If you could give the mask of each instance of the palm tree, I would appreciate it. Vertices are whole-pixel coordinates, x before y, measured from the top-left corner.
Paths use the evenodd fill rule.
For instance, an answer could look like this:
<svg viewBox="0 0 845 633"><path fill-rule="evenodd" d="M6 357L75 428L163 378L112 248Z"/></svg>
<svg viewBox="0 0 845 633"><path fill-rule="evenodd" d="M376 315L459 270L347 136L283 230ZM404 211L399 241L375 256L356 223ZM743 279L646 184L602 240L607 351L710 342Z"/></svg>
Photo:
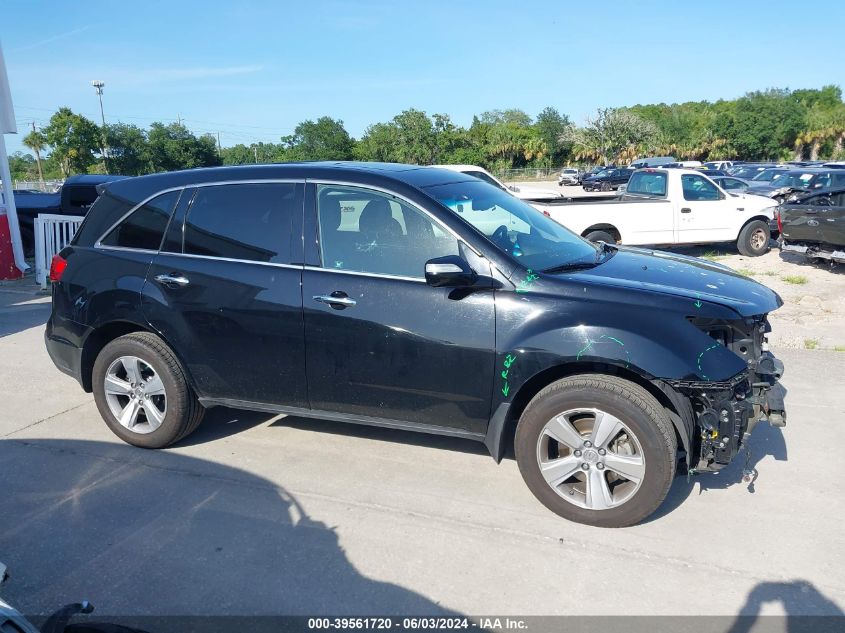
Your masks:
<svg viewBox="0 0 845 633"><path fill-rule="evenodd" d="M46 148L47 144L46 138L43 133L40 132L33 129L22 141L24 145L34 152L36 159L39 177L39 180L43 189L44 182L41 159L41 152Z"/></svg>

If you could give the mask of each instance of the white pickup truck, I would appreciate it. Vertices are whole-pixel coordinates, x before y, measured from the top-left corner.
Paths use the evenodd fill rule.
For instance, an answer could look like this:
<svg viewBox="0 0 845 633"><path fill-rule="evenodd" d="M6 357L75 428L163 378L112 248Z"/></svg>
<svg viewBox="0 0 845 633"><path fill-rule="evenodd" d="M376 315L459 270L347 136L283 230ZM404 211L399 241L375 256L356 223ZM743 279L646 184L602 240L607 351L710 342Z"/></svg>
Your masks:
<svg viewBox="0 0 845 633"><path fill-rule="evenodd" d="M590 240L631 245L663 245L735 242L740 253L747 256L758 256L767 253L775 209L771 199L761 196L728 193L699 171L688 169L648 169L637 170L630 178L625 194L617 200L590 202L584 199L568 202L532 203L535 207L574 232Z"/></svg>

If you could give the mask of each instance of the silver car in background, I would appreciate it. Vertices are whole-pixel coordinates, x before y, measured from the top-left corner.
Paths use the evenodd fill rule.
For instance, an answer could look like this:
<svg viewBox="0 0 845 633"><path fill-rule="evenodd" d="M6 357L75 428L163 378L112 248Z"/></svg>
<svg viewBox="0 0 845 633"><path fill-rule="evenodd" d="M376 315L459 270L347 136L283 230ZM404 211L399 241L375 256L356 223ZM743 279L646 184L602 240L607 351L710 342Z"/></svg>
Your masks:
<svg viewBox="0 0 845 633"><path fill-rule="evenodd" d="M570 185L575 185L579 184L580 178L580 173L578 169L574 168L563 168L559 175L558 182L559 186Z"/></svg>

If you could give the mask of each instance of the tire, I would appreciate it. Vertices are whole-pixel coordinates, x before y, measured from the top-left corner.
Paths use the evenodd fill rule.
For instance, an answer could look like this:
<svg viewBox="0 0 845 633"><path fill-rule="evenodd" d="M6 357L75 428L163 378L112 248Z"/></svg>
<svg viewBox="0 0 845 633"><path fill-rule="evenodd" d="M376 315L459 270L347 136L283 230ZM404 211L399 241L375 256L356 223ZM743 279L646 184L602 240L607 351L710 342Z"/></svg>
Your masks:
<svg viewBox="0 0 845 633"><path fill-rule="evenodd" d="M597 527L625 527L638 523L653 513L665 499L674 477L677 458L677 442L673 426L665 410L651 394L641 387L621 378L598 374L585 374L564 378L545 387L528 404L519 421L514 442L517 462L524 481L537 499L553 512L569 520ZM581 409L597 410L603 413L602 420L609 424L621 421L622 430L603 443L605 452L600 455L599 447L581 445L580 455L552 439L545 429L557 420L582 416L574 424L590 426L590 415ZM637 458L641 462L638 481L627 480L613 470L628 459L632 464ZM592 503L587 487L588 477L590 482L603 480L612 497L593 496L599 503ZM554 485L543 476L555 477L562 474L561 465L575 470L571 477L562 479ZM579 432L573 424L566 425L575 432L576 441L601 438L592 436L588 428ZM560 452L561 446L569 453L562 462ZM596 483L591 489L600 490L602 484ZM546 460L541 471L541 459Z"/></svg>
<svg viewBox="0 0 845 633"><path fill-rule="evenodd" d="M606 192L607 192L611 191L612 187L612 186L610 182L603 182L601 185L601 191Z"/></svg>
<svg viewBox="0 0 845 633"><path fill-rule="evenodd" d="M609 244L616 244L617 241L612 235L605 231L599 230L589 232L584 238L588 240L594 242L602 241Z"/></svg>
<svg viewBox="0 0 845 633"><path fill-rule="evenodd" d="M737 240L737 248L740 254L750 257L756 257L764 254L769 251L770 229L767 223L761 220L755 220L745 225L741 230Z"/></svg>
<svg viewBox="0 0 845 633"><path fill-rule="evenodd" d="M106 345L96 358L93 369L92 382L96 405L107 426L123 441L142 448L164 448L186 437L199 426L205 411L187 381L184 370L171 349L156 335L146 332L136 332L117 338ZM123 413L127 412L130 401L137 401L135 416L129 425L122 424L116 413L123 407ZM136 359L139 363L128 362L136 368L138 380L133 381L126 367L126 359ZM143 393L144 388L151 386L156 379L157 388L150 387L150 395ZM160 420L147 413L155 406ZM107 374L110 378L111 388L107 394L106 381ZM126 389L123 385L131 386L134 382L140 388ZM120 385L116 392L113 385Z"/></svg>

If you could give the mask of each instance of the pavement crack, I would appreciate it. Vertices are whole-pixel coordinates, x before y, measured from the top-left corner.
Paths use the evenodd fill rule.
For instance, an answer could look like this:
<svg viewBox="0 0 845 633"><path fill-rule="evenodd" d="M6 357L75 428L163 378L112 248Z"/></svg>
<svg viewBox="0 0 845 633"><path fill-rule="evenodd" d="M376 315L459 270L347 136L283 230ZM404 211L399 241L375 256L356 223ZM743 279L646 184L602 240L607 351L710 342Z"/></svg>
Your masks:
<svg viewBox="0 0 845 633"><path fill-rule="evenodd" d="M44 422L46 422L64 414L77 409L89 403L87 399L86 401L54 414L26 425L17 429L15 429L1 436L0 438L8 438L15 434L36 426Z"/></svg>

